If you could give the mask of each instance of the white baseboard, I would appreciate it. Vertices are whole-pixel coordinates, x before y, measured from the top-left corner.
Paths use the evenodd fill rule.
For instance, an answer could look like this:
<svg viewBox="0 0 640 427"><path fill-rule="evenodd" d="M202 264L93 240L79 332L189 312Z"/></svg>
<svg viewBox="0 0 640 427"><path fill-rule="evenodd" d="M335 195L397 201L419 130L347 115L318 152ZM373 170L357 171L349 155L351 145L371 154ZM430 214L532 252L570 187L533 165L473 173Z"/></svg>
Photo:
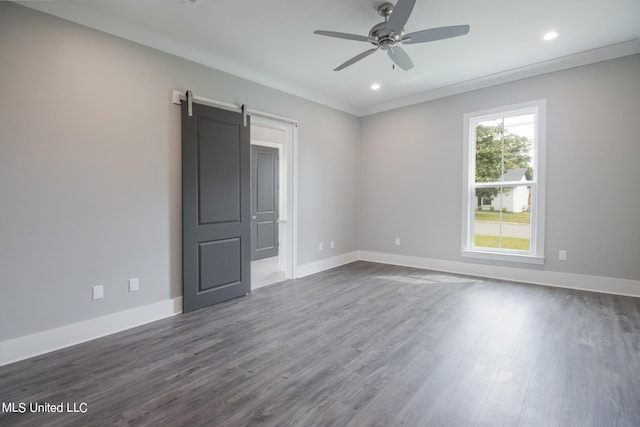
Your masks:
<svg viewBox="0 0 640 427"><path fill-rule="evenodd" d="M433 259L402 255L365 251L358 251L358 256L360 260L394 265L405 266L480 277L549 286L574 289L627 296L640 297L640 280L635 280L577 274L520 268L505 267L499 266Z"/></svg>
<svg viewBox="0 0 640 427"><path fill-rule="evenodd" d="M76 323L45 331L0 342L0 366L15 362L91 340L178 314L182 312L182 297L160 302Z"/></svg>
<svg viewBox="0 0 640 427"><path fill-rule="evenodd" d="M607 277L594 276L548 271L516 268L442 260L367 251L355 251L298 266L298 277L304 277L359 260L410 267L503 280L628 296L640 297L640 281ZM45 331L0 342L0 366L15 362L77 344L108 335L178 314L182 313L182 297L176 298Z"/></svg>
<svg viewBox="0 0 640 427"><path fill-rule="evenodd" d="M325 270L353 262L358 261L358 251L351 252L309 263L303 265L299 265L297 270L298 278L300 278L324 271Z"/></svg>
<svg viewBox="0 0 640 427"><path fill-rule="evenodd" d="M80 322L0 342L0 366L5 365L98 338L168 317L182 313L182 297L176 298ZM303 277L358 260L358 251L348 253L299 266L298 271L299 277Z"/></svg>

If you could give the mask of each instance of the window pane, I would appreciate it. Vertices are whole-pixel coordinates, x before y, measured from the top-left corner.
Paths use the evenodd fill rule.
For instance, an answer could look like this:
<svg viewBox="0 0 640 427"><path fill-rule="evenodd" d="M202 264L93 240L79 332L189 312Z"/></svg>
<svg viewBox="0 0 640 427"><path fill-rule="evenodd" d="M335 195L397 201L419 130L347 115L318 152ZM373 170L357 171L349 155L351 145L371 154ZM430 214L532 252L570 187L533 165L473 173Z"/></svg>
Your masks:
<svg viewBox="0 0 640 427"><path fill-rule="evenodd" d="M514 116L508 116L495 120L485 120L476 124L475 133L475 182L497 182L529 180L533 179L534 167L534 141L535 131L534 114Z"/></svg>
<svg viewBox="0 0 640 427"><path fill-rule="evenodd" d="M505 117L504 122L505 133L504 134L504 174L501 181L520 181L525 175L527 180L533 179L534 139L535 134L534 119L534 113L525 115Z"/></svg>
<svg viewBox="0 0 640 427"><path fill-rule="evenodd" d="M513 250L530 251L531 233L531 192L529 186L519 186L515 187L495 187L476 189L475 193L474 248L491 248ZM490 205L485 204L489 199Z"/></svg>
<svg viewBox="0 0 640 427"><path fill-rule="evenodd" d="M502 147L503 119L497 120L489 120L478 123L475 128L476 136L475 182L499 182L500 178L503 174L501 163L502 163Z"/></svg>

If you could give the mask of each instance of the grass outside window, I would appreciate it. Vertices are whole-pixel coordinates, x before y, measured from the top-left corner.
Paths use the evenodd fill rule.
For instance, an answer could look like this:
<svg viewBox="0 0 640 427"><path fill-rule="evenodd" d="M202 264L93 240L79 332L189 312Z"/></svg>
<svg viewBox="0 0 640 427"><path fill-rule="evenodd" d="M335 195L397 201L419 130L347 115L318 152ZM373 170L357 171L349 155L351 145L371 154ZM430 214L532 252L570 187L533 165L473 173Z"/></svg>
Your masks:
<svg viewBox="0 0 640 427"><path fill-rule="evenodd" d="M499 236L476 235L474 237L476 247L490 248L494 248L529 251L530 249L530 239L511 237L501 237L501 242Z"/></svg>
<svg viewBox="0 0 640 427"><path fill-rule="evenodd" d="M530 224L531 220L531 212L521 212L517 213L509 212L502 212L502 222L508 222L517 223ZM493 221L497 222L501 220L499 211L475 211L475 221Z"/></svg>

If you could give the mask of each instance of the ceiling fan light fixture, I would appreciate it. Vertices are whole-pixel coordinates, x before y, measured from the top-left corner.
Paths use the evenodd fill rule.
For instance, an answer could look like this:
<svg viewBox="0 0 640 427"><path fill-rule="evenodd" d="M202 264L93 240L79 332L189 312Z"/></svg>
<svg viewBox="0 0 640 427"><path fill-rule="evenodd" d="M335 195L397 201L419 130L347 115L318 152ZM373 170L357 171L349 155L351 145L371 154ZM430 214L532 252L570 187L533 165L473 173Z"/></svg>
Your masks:
<svg viewBox="0 0 640 427"><path fill-rule="evenodd" d="M558 37L558 33L555 31L550 31L546 33L545 33L543 37L543 40L548 41L555 39Z"/></svg>

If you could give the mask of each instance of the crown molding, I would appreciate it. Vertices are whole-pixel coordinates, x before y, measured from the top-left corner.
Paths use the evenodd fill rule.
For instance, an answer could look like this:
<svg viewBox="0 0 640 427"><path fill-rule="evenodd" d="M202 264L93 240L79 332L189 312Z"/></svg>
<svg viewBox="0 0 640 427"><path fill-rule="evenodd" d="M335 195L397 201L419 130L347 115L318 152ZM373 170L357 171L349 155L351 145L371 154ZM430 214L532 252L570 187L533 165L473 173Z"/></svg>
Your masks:
<svg viewBox="0 0 640 427"><path fill-rule="evenodd" d="M438 88L361 109L359 116L363 117L412 105L502 84L550 73L640 53L640 40L636 39L567 56L525 66Z"/></svg>
<svg viewBox="0 0 640 427"><path fill-rule="evenodd" d="M549 73L640 53L640 39L635 39L517 68L429 90L408 96L362 108L297 84L243 65L221 55L176 42L151 31L121 22L104 15L98 15L82 2L42 2L16 1L18 4L106 33L203 65L231 75L359 117L363 117L412 105Z"/></svg>

